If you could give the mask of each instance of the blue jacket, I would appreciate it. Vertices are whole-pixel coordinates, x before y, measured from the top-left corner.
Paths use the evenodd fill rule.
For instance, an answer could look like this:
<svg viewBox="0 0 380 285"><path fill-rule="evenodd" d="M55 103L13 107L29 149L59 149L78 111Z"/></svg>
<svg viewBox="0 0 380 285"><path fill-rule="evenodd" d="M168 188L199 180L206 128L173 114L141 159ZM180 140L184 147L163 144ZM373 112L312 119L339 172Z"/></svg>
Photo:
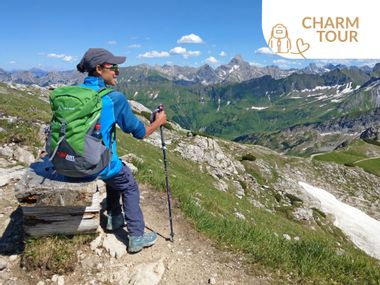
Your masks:
<svg viewBox="0 0 380 285"><path fill-rule="evenodd" d="M145 137L146 132L144 124L140 121L137 118L132 112L127 100L123 93L115 91L113 91L102 98L102 108L100 116L101 134L105 145L109 146L113 134L112 130L116 123L119 126L123 132L130 133L136 138L141 139ZM100 174L99 177L104 180L115 176L122 168L122 163L117 154L116 147L116 140L113 140L112 145L112 157L110 167L106 167ZM93 89L97 91L102 88L106 87L104 80L100 77L89 76L84 79L84 83L79 86L81 86Z"/></svg>

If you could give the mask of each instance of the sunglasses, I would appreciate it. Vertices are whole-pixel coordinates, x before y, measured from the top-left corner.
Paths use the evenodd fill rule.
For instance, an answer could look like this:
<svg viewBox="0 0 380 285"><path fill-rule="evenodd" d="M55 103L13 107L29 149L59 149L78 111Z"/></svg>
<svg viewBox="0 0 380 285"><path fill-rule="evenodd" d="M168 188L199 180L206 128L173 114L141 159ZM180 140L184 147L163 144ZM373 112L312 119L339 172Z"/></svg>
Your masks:
<svg viewBox="0 0 380 285"><path fill-rule="evenodd" d="M101 66L103 67L101 68L108 69L115 72L117 75L119 72L119 67L116 63L115 65L113 65L110 67Z"/></svg>

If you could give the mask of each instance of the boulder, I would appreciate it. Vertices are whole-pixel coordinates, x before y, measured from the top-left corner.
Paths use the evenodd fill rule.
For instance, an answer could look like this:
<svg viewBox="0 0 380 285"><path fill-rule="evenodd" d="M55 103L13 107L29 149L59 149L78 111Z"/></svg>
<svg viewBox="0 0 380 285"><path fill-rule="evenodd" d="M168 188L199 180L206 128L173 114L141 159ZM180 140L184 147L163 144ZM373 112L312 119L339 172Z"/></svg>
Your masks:
<svg viewBox="0 0 380 285"><path fill-rule="evenodd" d="M164 265L163 258L162 258L157 261L148 263L143 263L136 266L131 274L131 278L127 284L140 285L155 285L159 284L165 271L165 267Z"/></svg>
<svg viewBox="0 0 380 285"><path fill-rule="evenodd" d="M21 166L14 166L16 167L8 168L0 168L0 187L7 185L10 181L14 180L18 180L24 175L26 170Z"/></svg>
<svg viewBox="0 0 380 285"><path fill-rule="evenodd" d="M2 147L0 147L0 156L1 156L8 158L12 158L13 156L13 149L6 145Z"/></svg>
<svg viewBox="0 0 380 285"><path fill-rule="evenodd" d="M32 153L31 153L23 148L22 148L18 146L17 147L13 153L14 159L18 161L27 165L28 165L32 164L35 160L35 158Z"/></svg>
<svg viewBox="0 0 380 285"><path fill-rule="evenodd" d="M97 185L96 181L77 180L69 179L54 173L52 166L48 161L40 160L29 167L19 181L15 186L15 195L19 202L25 205L34 206L90 206L92 203L93 195L97 190Z"/></svg>

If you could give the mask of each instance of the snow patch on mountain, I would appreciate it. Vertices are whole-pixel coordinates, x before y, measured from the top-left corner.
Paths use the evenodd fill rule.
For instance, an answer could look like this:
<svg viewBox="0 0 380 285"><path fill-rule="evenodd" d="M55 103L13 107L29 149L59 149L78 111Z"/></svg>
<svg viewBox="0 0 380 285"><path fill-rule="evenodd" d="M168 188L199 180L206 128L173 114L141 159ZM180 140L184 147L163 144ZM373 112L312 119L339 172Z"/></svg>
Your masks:
<svg viewBox="0 0 380 285"><path fill-rule="evenodd" d="M380 260L380 221L377 220L369 216L362 211L340 201L333 195L323 189L315 187L303 182L298 182L307 193L321 202L321 210L335 217L334 225L339 228L351 239L354 244L371 256Z"/></svg>
<svg viewBox="0 0 380 285"><path fill-rule="evenodd" d="M251 109L254 110L263 110L268 108L270 107L261 107L251 106Z"/></svg>

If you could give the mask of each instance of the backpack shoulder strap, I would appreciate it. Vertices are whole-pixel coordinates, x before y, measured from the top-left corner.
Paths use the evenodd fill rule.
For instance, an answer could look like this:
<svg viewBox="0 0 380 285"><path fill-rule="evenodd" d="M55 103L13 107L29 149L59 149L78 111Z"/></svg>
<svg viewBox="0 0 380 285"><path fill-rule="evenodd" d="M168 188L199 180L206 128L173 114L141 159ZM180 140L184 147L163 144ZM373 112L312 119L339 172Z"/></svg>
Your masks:
<svg viewBox="0 0 380 285"><path fill-rule="evenodd" d="M99 94L101 98L110 93L114 91L113 89L107 88L101 88L100 90L99 88L98 94Z"/></svg>

